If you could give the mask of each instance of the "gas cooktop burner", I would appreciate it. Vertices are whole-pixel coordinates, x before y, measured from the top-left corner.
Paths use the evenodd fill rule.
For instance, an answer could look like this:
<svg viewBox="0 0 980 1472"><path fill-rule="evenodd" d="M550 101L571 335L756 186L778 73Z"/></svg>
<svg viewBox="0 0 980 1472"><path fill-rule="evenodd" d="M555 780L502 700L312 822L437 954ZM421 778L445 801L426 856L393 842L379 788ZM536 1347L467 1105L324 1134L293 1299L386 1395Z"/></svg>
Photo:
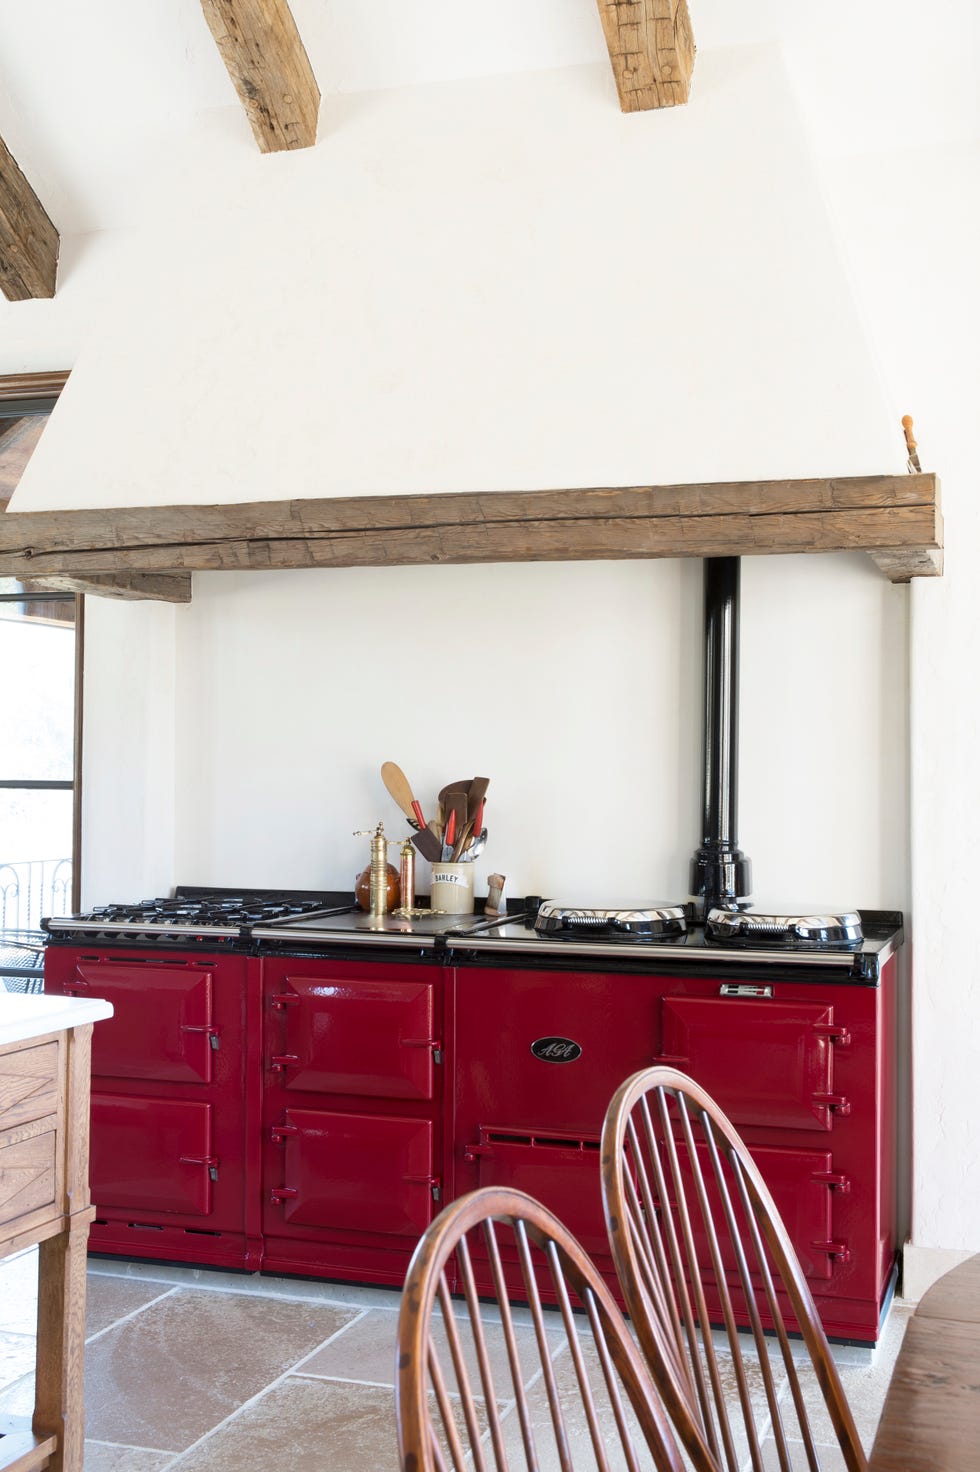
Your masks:
<svg viewBox="0 0 980 1472"><path fill-rule="evenodd" d="M546 902L539 907L534 929L538 934L552 938L611 940L627 942L659 940L685 936L692 908L687 904L635 909L587 909Z"/></svg>
<svg viewBox="0 0 980 1472"><path fill-rule="evenodd" d="M722 908L714 908L709 911L705 923L705 935L709 939L731 945L780 948L849 949L858 947L863 942L863 929L860 915L855 912L822 913L787 915L765 914Z"/></svg>
<svg viewBox="0 0 980 1472"><path fill-rule="evenodd" d="M202 941L209 937L227 941L238 940L244 936L244 927L314 913L336 913L335 909L325 908L327 895L284 891L248 892L181 893L179 889L173 898L155 898L133 903L102 904L82 914L44 918L41 927L52 934L98 934L138 940L143 937Z"/></svg>
<svg viewBox="0 0 980 1472"><path fill-rule="evenodd" d="M132 904L112 904L96 907L89 913L78 918L101 921L106 924L131 926L152 925L236 926L293 915L299 915L320 907L312 903L292 903L276 900L262 900L237 896L211 900L155 899Z"/></svg>

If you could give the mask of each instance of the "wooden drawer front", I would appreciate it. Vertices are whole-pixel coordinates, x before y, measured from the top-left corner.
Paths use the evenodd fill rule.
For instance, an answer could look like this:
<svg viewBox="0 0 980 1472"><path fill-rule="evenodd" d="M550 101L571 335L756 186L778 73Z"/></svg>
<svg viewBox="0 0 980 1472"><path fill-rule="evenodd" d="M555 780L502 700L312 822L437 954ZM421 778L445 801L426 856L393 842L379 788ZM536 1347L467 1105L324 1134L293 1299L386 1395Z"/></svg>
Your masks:
<svg viewBox="0 0 980 1472"><path fill-rule="evenodd" d="M22 1047L18 1050L5 1053L0 1064L0 1132L55 1114L58 1106L57 1088L58 1072L58 1042L52 1041L36 1046Z"/></svg>
<svg viewBox="0 0 980 1472"><path fill-rule="evenodd" d="M54 1204L56 1195L56 1154L58 1137L53 1120L46 1120L0 1136L0 1227L7 1227L22 1217Z"/></svg>

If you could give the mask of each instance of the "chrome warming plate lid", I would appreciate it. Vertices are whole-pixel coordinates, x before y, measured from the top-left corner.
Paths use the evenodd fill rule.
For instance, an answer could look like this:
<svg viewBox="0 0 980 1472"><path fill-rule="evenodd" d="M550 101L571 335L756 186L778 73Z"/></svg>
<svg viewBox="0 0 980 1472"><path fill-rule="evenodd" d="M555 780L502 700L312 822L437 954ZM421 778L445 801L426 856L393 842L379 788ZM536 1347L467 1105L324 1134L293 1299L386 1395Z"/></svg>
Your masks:
<svg viewBox="0 0 980 1472"><path fill-rule="evenodd" d="M534 925L537 934L551 938L611 940L631 942L665 939L686 934L688 921L692 912L688 904L658 906L640 909L599 909L574 907L549 901L540 905Z"/></svg>
<svg viewBox="0 0 980 1472"><path fill-rule="evenodd" d="M705 923L706 938L732 945L827 949L833 948L846 949L858 947L864 939L860 914L853 912L833 912L787 915L767 914L721 908L709 910Z"/></svg>

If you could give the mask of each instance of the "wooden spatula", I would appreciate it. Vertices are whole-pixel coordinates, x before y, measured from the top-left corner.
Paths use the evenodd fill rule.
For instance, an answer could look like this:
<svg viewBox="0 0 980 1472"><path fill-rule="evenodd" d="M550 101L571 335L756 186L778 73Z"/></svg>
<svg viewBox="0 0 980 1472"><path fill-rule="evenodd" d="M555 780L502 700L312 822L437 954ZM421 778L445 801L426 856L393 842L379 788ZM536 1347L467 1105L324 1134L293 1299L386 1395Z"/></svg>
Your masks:
<svg viewBox="0 0 980 1472"><path fill-rule="evenodd" d="M426 824L420 804L416 801L411 787L401 768L391 761L386 761L381 768L382 779L389 793L406 816L415 819L423 830Z"/></svg>
<svg viewBox="0 0 980 1472"><path fill-rule="evenodd" d="M486 794L490 779L482 777L474 777L470 783L467 798L467 817L475 822L476 813Z"/></svg>
<svg viewBox="0 0 980 1472"><path fill-rule="evenodd" d="M445 819L448 819L448 813L452 804L450 799L457 794L468 794L470 783L466 778L448 784L439 791L438 800L442 807Z"/></svg>
<svg viewBox="0 0 980 1472"><path fill-rule="evenodd" d="M431 862L438 862L442 860L443 844L441 840L429 826L412 835L412 843L425 858Z"/></svg>

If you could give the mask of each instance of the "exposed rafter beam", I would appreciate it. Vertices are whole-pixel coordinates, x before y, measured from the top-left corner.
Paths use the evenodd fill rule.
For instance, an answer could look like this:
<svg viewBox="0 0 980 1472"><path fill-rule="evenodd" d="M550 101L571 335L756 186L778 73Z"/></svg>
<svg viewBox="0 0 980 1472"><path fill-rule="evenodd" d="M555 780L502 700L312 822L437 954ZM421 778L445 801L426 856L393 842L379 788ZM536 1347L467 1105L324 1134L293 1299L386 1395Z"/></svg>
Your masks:
<svg viewBox="0 0 980 1472"><path fill-rule="evenodd" d="M614 72L622 110L626 112L673 106L688 101L695 56L695 44L686 0L598 0L599 11Z"/></svg>
<svg viewBox="0 0 980 1472"><path fill-rule="evenodd" d="M65 370L0 376L0 514L4 510L42 433L47 419L69 376ZM67 591L130 599L155 599L172 602L189 602L191 597L191 578L189 573L158 575L105 573L87 577L53 576L41 582L20 580L27 591Z"/></svg>
<svg viewBox="0 0 980 1472"><path fill-rule="evenodd" d="M55 291L59 244L59 234L20 168L0 138L0 288L9 301L54 297Z"/></svg>
<svg viewBox="0 0 980 1472"><path fill-rule="evenodd" d="M265 153L315 145L320 93L313 71L286 0L201 0L204 14L247 115L259 148Z"/></svg>
<svg viewBox="0 0 980 1472"><path fill-rule="evenodd" d="M206 506L198 505L0 514L0 575L37 579L52 576L79 578L223 570L723 556L859 550L887 557L882 569L896 581L939 573L938 558L929 555L943 546L937 477L923 473L824 479L542 491L313 499Z"/></svg>
<svg viewBox="0 0 980 1472"><path fill-rule="evenodd" d="M39 579L30 579L27 585L31 591L54 592L74 592L127 600L152 600L177 603L190 603L192 594L192 579L190 573L129 575L123 574L94 574L86 577L52 576Z"/></svg>

